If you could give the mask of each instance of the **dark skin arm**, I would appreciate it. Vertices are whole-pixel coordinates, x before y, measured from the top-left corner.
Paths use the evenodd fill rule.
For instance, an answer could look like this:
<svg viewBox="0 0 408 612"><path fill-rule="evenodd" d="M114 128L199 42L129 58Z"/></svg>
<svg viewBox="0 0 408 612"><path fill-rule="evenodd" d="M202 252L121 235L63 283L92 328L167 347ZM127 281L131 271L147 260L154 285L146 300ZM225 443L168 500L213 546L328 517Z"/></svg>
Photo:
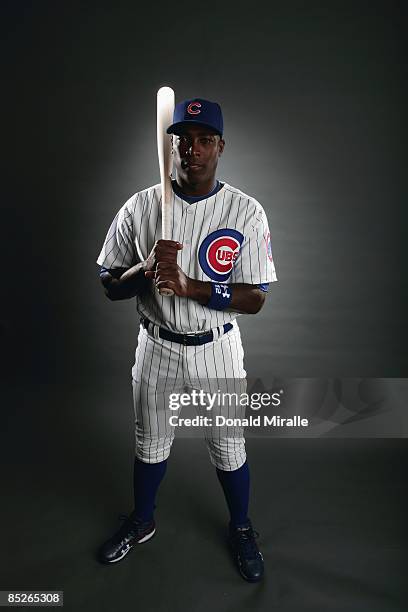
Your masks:
<svg viewBox="0 0 408 612"><path fill-rule="evenodd" d="M232 311L247 314L255 314L260 311L265 301L265 293L255 286L250 284L238 283L227 285L232 288L232 299L229 307L225 311ZM191 284L190 293L187 297L194 299L204 306L207 303L211 295L211 282L198 281L194 279L189 279Z"/></svg>
<svg viewBox="0 0 408 612"><path fill-rule="evenodd" d="M157 288L169 288L173 290L176 295L194 300L203 305L207 304L211 295L211 282L200 281L188 277L177 264L174 258L174 248L176 248L176 254L183 247L180 243L172 241L161 241L162 251L165 259L158 259L156 266L145 271L145 276L150 279L154 280ZM232 289L232 299L229 308L226 309L245 314L255 314L260 311L265 301L265 293L255 286L250 284L238 283L229 285Z"/></svg>
<svg viewBox="0 0 408 612"><path fill-rule="evenodd" d="M180 244L173 241L167 241L159 240L155 244L147 259L124 271L122 275L118 278L114 278L109 272L105 272L100 275L101 281L105 289L105 294L109 299L113 301L133 298L137 295L142 295L149 287L151 282L145 274L145 272L155 270L158 261L165 263L171 263L176 262L178 249L182 248Z"/></svg>
<svg viewBox="0 0 408 612"><path fill-rule="evenodd" d="M101 281L104 286L106 296L113 301L127 299L140 295L147 289L151 279L155 282L157 289L164 287L172 289L176 295L194 300L203 305L207 304L211 295L211 282L199 281L188 277L177 264L177 252L183 248L179 242L159 240L155 244L147 260L139 263L127 270L117 279L107 272L101 274ZM230 285L233 290L232 300L228 309L245 314L255 314L260 311L265 301L265 293L252 284L237 283Z"/></svg>
<svg viewBox="0 0 408 612"><path fill-rule="evenodd" d="M123 272L120 278L116 278L107 271L100 274L100 279L104 287L106 296L113 301L127 299L140 295L145 291L149 284L148 280L145 276L145 262L141 262Z"/></svg>

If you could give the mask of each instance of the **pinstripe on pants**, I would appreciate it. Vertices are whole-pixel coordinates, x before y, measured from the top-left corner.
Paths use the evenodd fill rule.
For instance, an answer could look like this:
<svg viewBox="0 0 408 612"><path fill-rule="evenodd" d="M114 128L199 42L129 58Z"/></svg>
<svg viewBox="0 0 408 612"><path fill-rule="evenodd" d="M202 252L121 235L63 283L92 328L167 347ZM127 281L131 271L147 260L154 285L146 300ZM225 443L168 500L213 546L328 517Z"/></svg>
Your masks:
<svg viewBox="0 0 408 612"><path fill-rule="evenodd" d="M188 346L152 337L141 325L132 373L135 425L135 450L137 458L148 463L156 463L164 460L169 456L176 429L169 422L169 417L175 414L168 406L168 393L181 393L192 389L203 390L209 393L215 393L219 390L240 394L246 391L246 374L243 363L244 354L238 324L234 321L232 330L217 340L201 346ZM242 466L246 459L244 434L242 427L232 426L214 426L204 427L204 434L211 461L217 468L228 471L235 470ZM198 413L214 418L217 414L232 418L244 418L245 408L236 404L220 406L216 403L211 411L206 411L205 407L197 406Z"/></svg>

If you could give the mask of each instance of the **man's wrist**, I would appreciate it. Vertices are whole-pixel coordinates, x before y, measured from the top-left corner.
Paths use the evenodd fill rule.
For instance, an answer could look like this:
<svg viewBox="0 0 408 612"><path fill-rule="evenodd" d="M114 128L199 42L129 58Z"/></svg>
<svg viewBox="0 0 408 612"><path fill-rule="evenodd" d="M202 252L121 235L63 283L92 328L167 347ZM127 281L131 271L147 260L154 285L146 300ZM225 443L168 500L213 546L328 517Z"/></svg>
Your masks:
<svg viewBox="0 0 408 612"><path fill-rule="evenodd" d="M154 269L150 267L149 268L149 264L148 260L144 260L140 262L141 268L143 271L144 272Z"/></svg>
<svg viewBox="0 0 408 612"><path fill-rule="evenodd" d="M232 299L232 286L219 283L211 283L211 296L207 304L208 308L221 311L229 309Z"/></svg>
<svg viewBox="0 0 408 612"><path fill-rule="evenodd" d="M190 278L188 278L187 285L187 297L194 300L198 302L202 305L206 305L211 297L211 283Z"/></svg>

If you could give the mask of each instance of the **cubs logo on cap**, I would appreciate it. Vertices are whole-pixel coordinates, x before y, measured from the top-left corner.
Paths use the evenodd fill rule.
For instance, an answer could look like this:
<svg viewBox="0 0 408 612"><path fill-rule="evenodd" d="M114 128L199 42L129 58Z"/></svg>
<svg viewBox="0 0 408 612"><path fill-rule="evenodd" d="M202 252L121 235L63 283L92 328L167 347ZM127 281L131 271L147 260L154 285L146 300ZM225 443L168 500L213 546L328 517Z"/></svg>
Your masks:
<svg viewBox="0 0 408 612"><path fill-rule="evenodd" d="M194 115L200 114L201 110L200 111L201 106L202 106L200 102L196 101L198 102L193 102L188 105L187 109L187 113Z"/></svg>
<svg viewBox="0 0 408 612"><path fill-rule="evenodd" d="M198 124L211 129L221 136L223 135L223 118L221 108L218 103L199 98L195 98L181 102L175 106L173 117L173 123L166 130L168 134L172 133L177 134L181 132L183 128L188 127L189 124Z"/></svg>
<svg viewBox="0 0 408 612"><path fill-rule="evenodd" d="M240 250L244 237L240 232L234 229L225 228L217 230L208 235L203 241L200 246L198 254L199 262L202 269L207 276L213 280L224 282L229 278L235 263L239 256Z"/></svg>

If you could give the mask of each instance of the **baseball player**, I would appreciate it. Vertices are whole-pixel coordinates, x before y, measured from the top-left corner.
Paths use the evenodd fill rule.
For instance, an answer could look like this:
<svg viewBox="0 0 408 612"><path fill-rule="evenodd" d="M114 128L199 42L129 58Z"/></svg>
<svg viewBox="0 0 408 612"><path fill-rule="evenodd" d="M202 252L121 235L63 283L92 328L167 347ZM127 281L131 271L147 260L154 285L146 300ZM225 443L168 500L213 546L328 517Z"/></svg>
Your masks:
<svg viewBox="0 0 408 612"><path fill-rule="evenodd" d="M112 563L120 561L135 545L149 540L155 533L154 510L157 491L166 471L167 463L175 433L174 412L169 408L168 390L211 389L231 384L236 388L245 389L244 354L237 319L240 314L256 314L263 306L270 282L277 281L273 260L267 218L259 202L223 180L216 179L217 164L224 150L222 111L218 103L195 97L176 105L172 124L166 129L172 140L172 152L177 176L173 179L172 222L172 240L161 240L161 184L136 192L118 211L109 229L97 262L101 266L100 277L108 299L115 300L136 298L136 308L141 320L132 376L135 422L134 509L119 529L99 550L101 562ZM249 492L249 470L242 427L211 427L203 427L207 447L225 496L230 515L229 536L234 558L242 576L249 582L260 581L264 572L263 558L256 542L257 535L248 516ZM213 406L218 414L232 416L241 415L240 406ZM160 288L172 289L172 297L159 295Z"/></svg>

